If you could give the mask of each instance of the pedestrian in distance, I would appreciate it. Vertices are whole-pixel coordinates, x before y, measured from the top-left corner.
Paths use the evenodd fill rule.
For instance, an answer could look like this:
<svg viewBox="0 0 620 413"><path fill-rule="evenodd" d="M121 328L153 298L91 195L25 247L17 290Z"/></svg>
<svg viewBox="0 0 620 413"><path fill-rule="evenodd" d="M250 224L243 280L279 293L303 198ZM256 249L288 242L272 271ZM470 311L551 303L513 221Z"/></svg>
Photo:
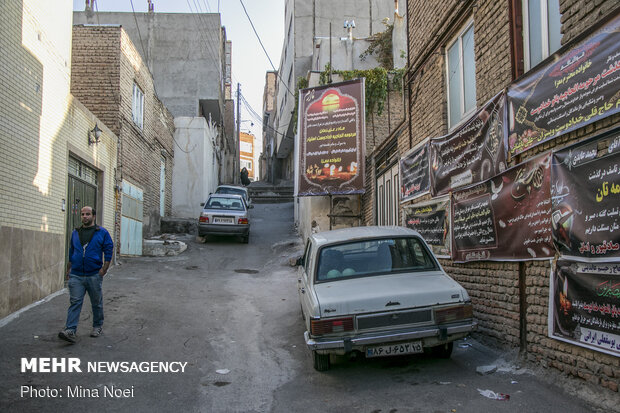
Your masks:
<svg viewBox="0 0 620 413"><path fill-rule="evenodd" d="M102 328L104 319L102 285L103 279L109 268L113 252L113 242L109 233L106 229L95 224L96 212L91 206L86 206L81 209L82 226L73 230L71 238L66 276L68 280L68 285L70 300L65 328L58 334L58 338L74 343L76 342L76 332L85 294L88 293L91 302L93 319L91 337L99 337L103 332Z"/></svg>
<svg viewBox="0 0 620 413"><path fill-rule="evenodd" d="M243 167L240 173L241 181L241 182L244 186L248 186L250 183L249 177L249 173L245 166Z"/></svg>

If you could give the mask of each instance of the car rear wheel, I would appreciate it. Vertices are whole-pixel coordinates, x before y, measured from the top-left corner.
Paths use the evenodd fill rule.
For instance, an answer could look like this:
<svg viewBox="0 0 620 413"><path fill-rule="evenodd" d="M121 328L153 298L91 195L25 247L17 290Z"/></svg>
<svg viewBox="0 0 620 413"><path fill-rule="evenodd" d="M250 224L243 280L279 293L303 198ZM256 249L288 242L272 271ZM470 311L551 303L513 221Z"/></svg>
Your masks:
<svg viewBox="0 0 620 413"><path fill-rule="evenodd" d="M320 354L315 351L312 351L313 362L315 370L320 371L327 371L330 367L330 355L328 354Z"/></svg>
<svg viewBox="0 0 620 413"><path fill-rule="evenodd" d="M450 358L451 354L453 350L453 342L449 342L432 348L432 354L436 357L445 359Z"/></svg>
<svg viewBox="0 0 620 413"><path fill-rule="evenodd" d="M242 236L242 242L246 244L249 242L249 235L244 235L246 236Z"/></svg>

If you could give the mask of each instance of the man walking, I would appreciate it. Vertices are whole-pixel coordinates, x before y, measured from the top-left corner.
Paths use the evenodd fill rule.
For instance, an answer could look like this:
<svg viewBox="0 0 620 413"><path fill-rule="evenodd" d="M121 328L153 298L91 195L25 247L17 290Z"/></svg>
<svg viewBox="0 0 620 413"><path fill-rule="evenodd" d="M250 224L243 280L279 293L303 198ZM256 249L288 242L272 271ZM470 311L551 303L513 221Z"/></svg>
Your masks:
<svg viewBox="0 0 620 413"><path fill-rule="evenodd" d="M91 302L93 317L93 329L90 337L99 337L102 333L102 327L104 318L103 311L102 281L109 267L113 251L113 240L106 229L95 224L96 211L91 207L87 205L81 209L82 226L72 232L66 276L68 280L68 287L70 295L70 305L68 309L67 319L65 328L58 334L59 338L74 343L76 342L76 332L84 297L87 291Z"/></svg>

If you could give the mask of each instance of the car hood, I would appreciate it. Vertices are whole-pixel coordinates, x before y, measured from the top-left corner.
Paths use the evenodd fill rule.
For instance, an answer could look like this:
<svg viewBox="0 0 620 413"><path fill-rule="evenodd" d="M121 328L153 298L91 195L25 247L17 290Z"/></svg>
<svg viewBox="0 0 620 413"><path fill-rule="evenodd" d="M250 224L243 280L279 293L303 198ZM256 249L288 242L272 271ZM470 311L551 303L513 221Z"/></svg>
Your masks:
<svg viewBox="0 0 620 413"><path fill-rule="evenodd" d="M413 308L417 308L440 304L447 304L461 302L469 299L467 293L458 283L441 271L432 272L393 274L332 281L316 284L314 288L320 308L321 317L368 313Z"/></svg>

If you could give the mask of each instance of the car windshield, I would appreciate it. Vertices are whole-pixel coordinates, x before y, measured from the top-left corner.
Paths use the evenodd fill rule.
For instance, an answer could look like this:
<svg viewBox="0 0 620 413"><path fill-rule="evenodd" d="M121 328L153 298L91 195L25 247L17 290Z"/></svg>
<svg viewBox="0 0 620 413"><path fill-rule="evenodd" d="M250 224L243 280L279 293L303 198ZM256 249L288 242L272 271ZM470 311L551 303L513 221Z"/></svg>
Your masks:
<svg viewBox="0 0 620 413"><path fill-rule="evenodd" d="M238 210L242 211L244 208L241 199L230 198L222 197L211 197L205 205L205 209L213 209L234 210Z"/></svg>
<svg viewBox="0 0 620 413"><path fill-rule="evenodd" d="M321 249L317 268L317 281L321 281L401 272L424 271L438 269L437 264L421 240L415 237L407 237L403 238L378 239L359 241L325 247Z"/></svg>
<svg viewBox="0 0 620 413"><path fill-rule="evenodd" d="M246 194L246 192L242 189L224 187L221 187L217 188L216 193L226 194L230 194L239 195L245 198Z"/></svg>

